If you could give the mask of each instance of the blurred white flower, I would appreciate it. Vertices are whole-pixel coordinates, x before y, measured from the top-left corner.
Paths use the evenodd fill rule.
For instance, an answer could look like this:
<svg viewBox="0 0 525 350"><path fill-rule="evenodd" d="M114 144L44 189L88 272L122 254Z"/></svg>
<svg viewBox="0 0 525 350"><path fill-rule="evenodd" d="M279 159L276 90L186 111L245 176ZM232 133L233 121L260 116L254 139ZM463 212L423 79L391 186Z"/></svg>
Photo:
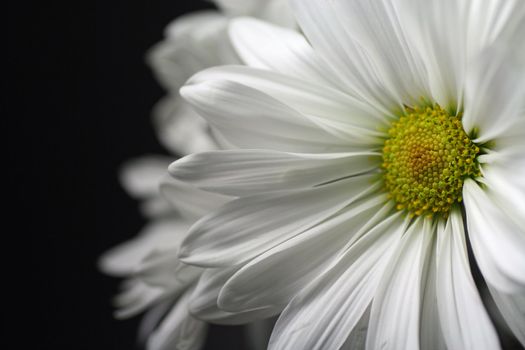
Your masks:
<svg viewBox="0 0 525 350"><path fill-rule="evenodd" d="M233 314L217 309L217 300L219 289L214 290L209 288L203 293L197 283L202 274L206 280L210 275L215 281L226 281L235 272L230 269L214 269L208 270L184 264L178 260L179 244L191 225L202 215L219 207L230 199L226 196L209 193L169 179L164 180L167 164L166 158L140 158L128 163L122 171L122 183L129 193L143 201L144 213L152 220L137 237L114 248L103 255L100 259L100 267L107 274L127 278L122 285L122 292L114 299L118 309L115 313L116 318L127 318L146 311L141 324L139 336L149 349L171 349L177 346L186 349L199 349L204 342L207 328L205 321L221 324L242 324L255 319L268 317L268 313L259 312L255 313L248 312ZM176 199L173 203L159 196L159 187L161 183L166 196ZM201 319L197 319L193 315L198 315Z"/></svg>
<svg viewBox="0 0 525 350"><path fill-rule="evenodd" d="M240 64L241 62L230 41L227 30L231 18L238 15L250 15L268 20L273 23L282 23L282 16L292 17L286 1L244 0L242 1L217 1L218 5L223 8L225 14L215 11L202 11L182 16L166 27L164 40L153 47L148 54L148 61L158 80L168 90L168 95L159 102L153 111L155 124L159 139L168 150L175 154L182 155L198 152L207 149L226 148L230 147L208 125L179 95L179 90L188 78L199 71L209 67L231 64ZM285 25L294 26L296 22L288 21ZM276 9L275 13L269 10Z"/></svg>
<svg viewBox="0 0 525 350"><path fill-rule="evenodd" d="M204 150L217 149L218 145L207 123L182 100L179 95L179 90L189 77L199 71L212 66L239 63L239 59L230 43L227 33L228 18L217 11L202 11L180 17L167 26L164 40L154 46L148 53L148 61L157 79L166 90L168 94L155 106L153 113L155 128L160 141L173 154L183 155Z"/></svg>
<svg viewBox="0 0 525 350"><path fill-rule="evenodd" d="M521 0L440 0L294 0L293 9L305 37L296 32L251 19L238 19L230 29L236 51L250 67L234 66L212 68L196 74L180 92L232 146L245 149L196 153L170 165L172 177L211 192L238 197L196 222L181 245L181 260L196 266L237 270L218 293L218 307L231 312L285 308L272 334L270 349L338 349L344 347L374 349L498 349L500 343L472 278L467 251L467 236L477 263L503 317L521 343L525 343L525 3Z"/></svg>
<svg viewBox="0 0 525 350"><path fill-rule="evenodd" d="M221 8L228 16L251 16L265 20L275 24L287 27L293 27L296 25L294 16L289 5L289 0L213 0L219 8Z"/></svg>
<svg viewBox="0 0 525 350"><path fill-rule="evenodd" d="M139 335L140 340L147 343L149 349L166 349L178 342L186 342L188 349L199 349L205 338L207 328L205 323L189 316L187 309L187 300L193 286L202 272L202 269L188 266L179 262L176 257L180 242L192 222L177 214L167 201L163 200L158 193L158 186L165 173L167 159L150 157L138 159L128 163L122 170L122 183L128 192L136 198L143 201L143 212L152 220L137 237L114 248L101 257L99 263L102 271L113 276L128 278L122 285L122 292L114 300L118 309L115 313L116 318L127 318L148 310L142 320Z"/></svg>
<svg viewBox="0 0 525 350"><path fill-rule="evenodd" d="M209 276L215 282L229 279L235 270L215 269L208 271L181 263L177 257L180 242L190 226L201 216L223 204L229 197L208 193L166 178L167 168L173 157L161 156L148 156L131 161L124 166L121 175L121 182L129 194L141 202L142 213L151 220L137 237L114 248L103 255L99 261L101 270L110 275L127 278L122 286L123 290L115 299L117 318L127 318L146 311L140 330L140 339L147 343L148 349L199 349L204 342L207 326L188 312L191 305L193 314L206 321L223 324L238 324L275 314L274 310L232 314L218 309L216 300L220 289L207 287L205 293L199 293L201 287L196 288L200 276L204 273L204 283ZM276 22L284 18L282 12L273 14L264 6L244 11L244 5L239 2L239 9L232 2L225 15L217 11L204 11L182 16L167 26L165 39L150 50L148 60L158 80L169 93L156 105L153 114L158 136L163 145L175 156L227 147L202 118L191 109L185 101L180 98L178 90L191 75L205 68L217 65L240 63L227 35L227 28L230 18L236 14L259 15L271 20L275 14ZM159 189L162 182L168 200L161 195ZM258 329L261 325L255 323L252 328ZM192 302L190 306L190 297L193 293Z"/></svg>

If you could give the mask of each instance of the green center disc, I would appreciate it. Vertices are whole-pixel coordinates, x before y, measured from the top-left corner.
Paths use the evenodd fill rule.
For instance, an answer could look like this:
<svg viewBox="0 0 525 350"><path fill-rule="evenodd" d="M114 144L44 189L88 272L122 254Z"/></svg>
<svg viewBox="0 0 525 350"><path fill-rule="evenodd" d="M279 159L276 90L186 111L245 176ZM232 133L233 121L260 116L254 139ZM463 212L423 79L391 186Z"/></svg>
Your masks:
<svg viewBox="0 0 525 350"><path fill-rule="evenodd" d="M438 105L432 107L424 107L406 108L406 114L393 124L388 132L389 138L385 141L383 149L383 157L384 181L389 195L396 203L399 210L406 209L413 215L427 215L432 216L439 213L446 218L453 203L462 201L462 191L463 183L466 178L479 176L479 166L476 160L479 150L464 131L459 117L450 115Z"/></svg>

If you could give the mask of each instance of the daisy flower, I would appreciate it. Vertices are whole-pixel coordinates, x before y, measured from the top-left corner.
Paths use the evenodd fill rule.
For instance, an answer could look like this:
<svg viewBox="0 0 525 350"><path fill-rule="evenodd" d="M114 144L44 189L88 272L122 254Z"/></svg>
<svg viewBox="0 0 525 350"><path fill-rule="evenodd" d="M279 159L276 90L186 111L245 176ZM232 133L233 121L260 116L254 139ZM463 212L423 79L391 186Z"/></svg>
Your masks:
<svg viewBox="0 0 525 350"><path fill-rule="evenodd" d="M148 349L198 349L204 344L207 328L205 321L222 324L240 324L256 318L266 318L269 312L231 314L217 309L218 290L213 294L208 287L204 295L196 289L199 278L202 274L226 281L235 271L216 269L209 271L184 264L177 259L180 242L191 225L201 216L225 203L229 197L206 192L167 178L167 168L174 156L145 156L126 163L121 173L121 182L128 193L141 202L141 211L150 221L137 237L110 250L100 258L99 265L103 273L127 279L122 283L122 292L115 298L116 318L123 319L145 312L139 331L139 339L146 344ZM150 50L148 60L159 82L169 93L154 108L154 120L159 140L174 155L217 149L225 146L204 120L200 117L180 98L178 90L191 75L207 67L229 63L241 63L227 36L227 26L232 13L247 14L260 14L265 18L272 19L271 13L263 9L262 1L253 1L254 5L259 2L261 9L253 7L247 12L231 3L227 15L216 11L202 11L180 17L167 26L165 39ZM250 336L254 338L252 349L259 349L261 345L267 343L266 335L267 322L255 322L247 326ZM275 12L275 22L282 21L284 14ZM192 295L192 313L188 312ZM160 186L167 196L160 195Z"/></svg>
<svg viewBox="0 0 525 350"><path fill-rule="evenodd" d="M233 268L236 272L224 283L208 285L219 290L218 307L231 313L272 308L283 311L272 334L269 349L332 349L347 348L386 349L499 349L498 337L481 299L470 266L478 265L502 316L521 343L525 344L525 62L525 5L524 1L469 0L295 0L292 7L303 34L251 19L237 19L229 31L239 55L251 67L231 66L213 68L194 75L180 93L230 144L240 149L196 153L170 165L171 176L207 191L237 197L195 223L181 245L180 258L186 263L209 268Z"/></svg>

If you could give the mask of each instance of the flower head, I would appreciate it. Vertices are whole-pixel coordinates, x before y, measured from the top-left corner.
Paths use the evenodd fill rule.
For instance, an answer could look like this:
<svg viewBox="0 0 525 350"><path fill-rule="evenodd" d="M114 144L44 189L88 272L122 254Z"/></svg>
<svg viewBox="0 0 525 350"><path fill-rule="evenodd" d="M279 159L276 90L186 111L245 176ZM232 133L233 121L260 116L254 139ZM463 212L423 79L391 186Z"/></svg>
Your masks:
<svg viewBox="0 0 525 350"><path fill-rule="evenodd" d="M464 179L479 176L479 165L476 159L480 150L466 134L462 127L460 118L456 116L451 116L437 105L421 108L417 106L406 111L406 115L400 117L398 121L393 122L382 150L382 158L383 178L388 195L397 203L397 209L406 209L413 215L426 215L430 217L438 213L446 217L454 204L460 202Z"/></svg>
<svg viewBox="0 0 525 350"><path fill-rule="evenodd" d="M525 114L525 5L522 1L296 0L291 3L304 35L251 19L238 19L231 27L231 37L240 56L250 67L231 66L208 69L193 76L180 93L231 144L242 149L199 153L184 158L170 165L171 175L205 190L238 197L195 223L181 247L181 259L191 265L237 269L220 290L218 307L233 312L274 308L283 310L272 336L270 349L338 349L344 346L364 346L368 349L428 349L440 343L450 349L498 349L499 341L472 278L467 251L467 236L476 261L507 324L525 345L523 305L525 285L525 200Z"/></svg>

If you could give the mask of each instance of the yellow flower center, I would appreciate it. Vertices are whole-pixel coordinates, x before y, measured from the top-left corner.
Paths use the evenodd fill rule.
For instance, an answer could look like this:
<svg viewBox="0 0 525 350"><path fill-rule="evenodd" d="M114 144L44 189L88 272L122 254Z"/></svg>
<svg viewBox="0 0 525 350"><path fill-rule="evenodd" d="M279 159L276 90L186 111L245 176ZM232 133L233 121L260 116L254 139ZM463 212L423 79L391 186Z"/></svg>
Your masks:
<svg viewBox="0 0 525 350"><path fill-rule="evenodd" d="M437 104L432 107L424 107L406 108L406 114L393 124L388 132L389 138L384 142L383 155L384 183L391 199L395 201L399 210L406 209L413 215L429 215L440 214L446 218L453 203L462 201L462 189L464 180L468 177L475 177L480 175L476 157L480 149L475 145L464 131L459 117L450 115Z"/></svg>

